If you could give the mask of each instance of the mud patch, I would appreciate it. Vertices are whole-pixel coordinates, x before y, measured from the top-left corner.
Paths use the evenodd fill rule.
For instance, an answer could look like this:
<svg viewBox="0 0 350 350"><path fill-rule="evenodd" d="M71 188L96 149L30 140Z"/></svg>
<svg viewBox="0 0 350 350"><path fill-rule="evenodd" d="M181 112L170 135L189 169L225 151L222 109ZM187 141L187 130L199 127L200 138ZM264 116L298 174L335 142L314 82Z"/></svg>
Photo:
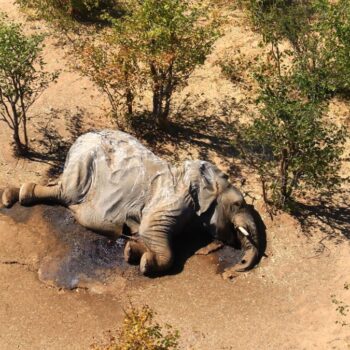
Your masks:
<svg viewBox="0 0 350 350"><path fill-rule="evenodd" d="M29 220L33 213L25 207L19 205L15 205L15 207L10 209L4 208L0 208L0 214L1 214L10 218L15 222L18 223L25 223Z"/></svg>
<svg viewBox="0 0 350 350"><path fill-rule="evenodd" d="M123 255L125 240L121 238L116 240L112 240L88 230L77 223L69 210L61 207L46 207L43 212L43 220L47 222L57 240L64 247L62 251L55 249L55 253L49 255L43 259L39 272L39 278L44 281L47 281L62 287L71 289L80 286L87 285L93 288L95 283L106 285L117 276L134 277L144 278L139 275L137 267L128 265L124 260Z"/></svg>
<svg viewBox="0 0 350 350"><path fill-rule="evenodd" d="M125 239L112 240L88 230L83 227L76 222L71 212L66 208L55 206L40 205L30 208L16 204L12 209L0 209L0 214L12 219L15 223L29 225L37 235L33 238L33 242L39 240L44 242L41 246L45 250L36 253L41 256L38 268L39 279L47 284L62 288L72 289L79 287L101 290L101 286L106 286L112 283L121 284L121 279L145 279L139 273L137 267L129 265L124 261L123 254Z"/></svg>
<svg viewBox="0 0 350 350"><path fill-rule="evenodd" d="M213 253L213 259L216 264L217 268L216 269L216 273L220 274L224 272L226 268L230 268L239 263L242 258L244 254L244 251L235 248L230 246L224 246L224 247Z"/></svg>

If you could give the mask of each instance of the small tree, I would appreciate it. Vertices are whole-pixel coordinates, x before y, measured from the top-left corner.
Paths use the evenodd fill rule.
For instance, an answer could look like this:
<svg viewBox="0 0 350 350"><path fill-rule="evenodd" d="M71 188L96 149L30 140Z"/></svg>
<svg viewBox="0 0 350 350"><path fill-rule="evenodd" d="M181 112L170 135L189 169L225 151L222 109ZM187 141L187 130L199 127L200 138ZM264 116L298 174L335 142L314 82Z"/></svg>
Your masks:
<svg viewBox="0 0 350 350"><path fill-rule="evenodd" d="M331 2L327 0L270 0L266 1L256 0L243 0L247 7L253 27L262 35L264 43L270 45L272 55L276 64L282 63L282 56L288 56L293 61L295 74L299 76L300 88L309 94L310 98L324 100L329 98L336 93L349 92L350 66L349 62L350 52L350 1L342 0ZM290 48L281 50L281 43L289 43Z"/></svg>
<svg viewBox="0 0 350 350"><path fill-rule="evenodd" d="M92 79L107 95L111 104L113 114L118 117L119 124L122 101L126 102L127 115L131 116L133 102L137 94L150 89L152 96L152 115L159 125L166 126L170 110L171 101L174 91L186 85L189 77L197 66L204 63L205 59L212 49L213 44L218 35L218 22L209 7L197 6L194 2L187 0L147 0L143 1L131 0L120 2L113 0L16 0L23 6L33 8L39 17L57 25L66 34L73 44L74 49L79 46L78 54L82 54L82 62L78 65L81 71ZM76 19L83 18L92 20L96 16L107 25L102 32L86 27L81 31L82 26L78 25ZM69 35L74 29L81 33L78 39Z"/></svg>
<svg viewBox="0 0 350 350"><path fill-rule="evenodd" d="M129 118L133 113L134 98L140 91L142 85L142 75L134 57L133 53L119 47L110 41L108 34L103 34L99 40L86 40L77 52L79 56L78 59L78 66L80 71L87 76L99 87L101 91L107 95L112 111L112 115L116 122L119 128L123 128L125 119Z"/></svg>
<svg viewBox="0 0 350 350"><path fill-rule="evenodd" d="M272 204L280 208L287 208L297 193L301 193L306 189L319 190L337 185L340 180L338 173L341 163L340 157L343 151L343 144L345 140L345 131L338 129L325 119L326 104L309 100L296 89L294 83L287 77L279 77L274 80L269 75L259 76L260 92L258 102L260 113L259 117L254 120L252 124L241 128L238 143L244 157L257 171L260 177L265 202Z"/></svg>
<svg viewBox="0 0 350 350"><path fill-rule="evenodd" d="M253 25L262 34L263 42L271 48L266 63L261 63L253 74L259 86L257 104L260 113L251 124L241 127L238 145L249 164L255 167L260 177L265 202L271 203L280 208L287 208L296 196L306 189L320 190L334 186L341 181L338 174L346 135L345 130L336 128L326 117L329 99L338 88L340 80L333 68L339 64L335 49L332 49L331 38L339 36L329 23L338 17L329 15L331 9L338 13L337 6L329 4L327 0L297 0L293 1L271 0L264 1L256 0L246 0ZM339 40L335 40L333 45L338 45Z"/></svg>
<svg viewBox="0 0 350 350"><path fill-rule="evenodd" d="M203 10L192 6L190 1L176 0L166 0L162 1L152 0L138 1L132 0L127 3L126 10L127 14L120 19L112 21L115 31L115 42L122 48L128 52L133 52L139 66L151 87L153 98L153 116L161 126L165 126L168 119L172 95L177 88L186 85L188 79L196 66L204 63L205 59L212 49L213 44L218 35L216 20L210 20Z"/></svg>
<svg viewBox="0 0 350 350"><path fill-rule="evenodd" d="M322 38L324 38L321 43L324 47L330 62L328 69L329 75L328 84L333 91L349 94L350 90L350 1L346 0L341 0L334 2L323 1L319 0L319 7L320 19L318 23L318 30Z"/></svg>
<svg viewBox="0 0 350 350"><path fill-rule="evenodd" d="M57 74L50 74L42 71L44 64L41 54L43 37L39 35L34 35L27 37L22 34L22 28L18 25L6 23L3 17L0 20L0 119L7 124L13 133L13 139L16 149L19 154L26 154L29 145L27 129L28 113L29 109L49 83L56 78Z"/></svg>

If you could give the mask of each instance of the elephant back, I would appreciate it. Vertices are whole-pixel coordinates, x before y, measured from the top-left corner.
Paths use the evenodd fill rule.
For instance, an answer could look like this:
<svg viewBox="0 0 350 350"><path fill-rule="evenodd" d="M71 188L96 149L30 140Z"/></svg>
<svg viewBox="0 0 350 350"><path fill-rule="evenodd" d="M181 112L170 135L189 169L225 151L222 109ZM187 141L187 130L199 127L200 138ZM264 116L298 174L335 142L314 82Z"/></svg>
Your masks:
<svg viewBox="0 0 350 350"><path fill-rule="evenodd" d="M75 206L80 213L80 217L93 221L94 226L106 226L111 227L132 221L132 226L139 224L142 210L149 201L151 196L151 184L163 177L170 178L168 163L155 155L130 135L119 131L104 130L104 131L88 133L78 138L69 151L61 181L63 198L69 206Z"/></svg>

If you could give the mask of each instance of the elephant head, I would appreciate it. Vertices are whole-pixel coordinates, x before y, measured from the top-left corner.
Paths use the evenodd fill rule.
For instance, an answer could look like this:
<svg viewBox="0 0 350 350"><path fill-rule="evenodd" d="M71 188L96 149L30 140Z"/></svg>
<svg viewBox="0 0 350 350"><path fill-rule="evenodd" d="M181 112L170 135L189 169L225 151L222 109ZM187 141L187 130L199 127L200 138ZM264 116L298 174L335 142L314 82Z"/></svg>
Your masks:
<svg viewBox="0 0 350 350"><path fill-rule="evenodd" d="M201 216L206 226L209 226L209 231L214 238L227 244L231 245L238 240L241 246L244 251L244 255L240 263L235 266L235 271L241 272L246 271L252 268L258 260L261 246L261 238L257 228L257 224L252 211L246 203L241 192L228 182L228 177L216 167L209 163L205 162L201 162L196 183L197 195L197 214Z"/></svg>
<svg viewBox="0 0 350 350"><path fill-rule="evenodd" d="M201 217L205 226L209 227L210 234L216 239L224 243L231 245L238 240L241 246L244 251L244 255L240 263L235 266L234 270L240 272L246 271L252 268L258 260L261 249L261 238L257 228L257 224L252 211L245 201L241 192L228 181L228 176L221 172L217 167L210 163L201 161L202 162L192 162L192 178L195 186L197 214Z"/></svg>
<svg viewBox="0 0 350 350"><path fill-rule="evenodd" d="M231 245L238 239L244 252L244 255L239 263L235 266L235 270L238 272L246 271L252 268L258 260L259 256L260 239L258 229L252 213L250 209L247 205L240 191L233 186L229 186L218 196L213 214L210 221L211 232L213 233L215 238L227 244Z"/></svg>

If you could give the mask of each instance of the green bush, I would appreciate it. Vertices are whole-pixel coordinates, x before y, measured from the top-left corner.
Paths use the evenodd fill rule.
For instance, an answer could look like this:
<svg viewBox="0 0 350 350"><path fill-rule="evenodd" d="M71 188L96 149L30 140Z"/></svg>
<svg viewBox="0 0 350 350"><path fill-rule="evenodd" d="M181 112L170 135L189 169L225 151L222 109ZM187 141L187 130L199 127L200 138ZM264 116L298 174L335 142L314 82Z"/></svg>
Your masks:
<svg viewBox="0 0 350 350"><path fill-rule="evenodd" d="M336 92L349 94L350 90L350 8L350 2L347 0L340 0L333 3L327 3L320 7L319 10L321 18L318 25L320 34L324 39L321 44L325 46L325 51L329 59L329 86Z"/></svg>
<svg viewBox="0 0 350 350"><path fill-rule="evenodd" d="M138 1L132 0L126 5L127 15L118 20L112 20L115 32L115 41L121 48L133 54L137 64L151 89L153 98L153 105L152 114L158 124L165 127L169 115L172 96L175 90L186 85L188 78L197 66L203 64L207 56L211 51L215 40L218 36L217 21L209 18L210 9L206 7L196 7L188 0L166 0L162 1L152 0Z"/></svg>
<svg viewBox="0 0 350 350"><path fill-rule="evenodd" d="M140 94L142 87L145 82L136 60L134 53L127 50L122 50L113 40L109 40L109 34L104 34L97 40L92 40L88 39L84 41L82 46L76 51L78 64L78 68L80 72L89 77L108 98L112 112L112 116L119 128L124 129L125 123L133 114L134 100L136 95Z"/></svg>
<svg viewBox="0 0 350 350"><path fill-rule="evenodd" d="M350 47L350 41L347 41L348 27L346 17L350 8L350 3L343 1L333 4L323 0L297 1L267 1L249 0L247 5L253 25L262 35L263 43L271 48L265 63L261 61L253 74L259 87L257 103L259 114L250 125L241 127L238 145L249 164L256 168L260 177L265 201L279 208L285 208L291 205L297 194L302 194L305 189L319 190L332 187L339 183L340 179L338 175L346 135L345 130L338 129L327 120L326 116L330 97L345 86L343 78L339 76L339 71L347 78L348 62L345 58Z"/></svg>
<svg viewBox="0 0 350 350"><path fill-rule="evenodd" d="M133 102L138 94L142 98L143 93L150 91L152 96L152 110L150 114L156 123L163 127L167 124L173 93L187 84L188 78L197 66L203 64L207 56L211 51L215 40L218 36L217 21L210 17L210 10L206 7L194 7L191 2L179 0L148 0L142 1L130 0L124 4L125 15L118 19L109 18L112 24L112 31L107 30L95 40L88 39L82 46L81 54L83 58L80 70L95 81L100 88L106 93L111 103L113 114L119 118L121 110L127 110L127 116L131 116L133 109ZM122 108L125 102L128 108Z"/></svg>
<svg viewBox="0 0 350 350"><path fill-rule="evenodd" d="M287 77L272 78L267 74L259 77L260 93L257 101L260 113L250 125L241 127L239 134L238 146L249 165L253 166L260 176L265 202L284 209L290 207L296 195L300 195L307 189L319 190L332 188L341 182L338 175L345 138L345 130L337 128L326 119L326 104L310 100L300 92L293 82Z"/></svg>
<svg viewBox="0 0 350 350"><path fill-rule="evenodd" d="M294 65L295 75L299 80L301 88L312 97L318 99L326 99L337 93L349 92L350 70L350 2L346 0L331 2L327 0L293 0L289 1L277 0L264 1L258 0L247 0L243 2L248 10L253 27L262 35L264 43L271 46L271 54L276 58L276 62L280 62L282 57L288 56ZM281 43L289 42L289 47L281 50Z"/></svg>
<svg viewBox="0 0 350 350"><path fill-rule="evenodd" d="M188 0L146 0L142 1L134 0L123 1L120 6L115 0L16 0L23 6L33 8L39 17L57 25L67 34L71 30L77 29L80 34L78 38L69 36L75 51L80 71L92 79L107 96L111 104L112 112L119 126L122 124L121 115L128 117L132 115L134 101L138 94L141 100L144 92L151 90L152 98L152 112L147 114L153 116L154 121L162 126L166 126L170 111L173 92L186 85L188 78L197 66L203 64L207 56L211 51L215 40L218 36L218 21L210 7L197 5ZM83 32L73 19L92 19L97 17L108 24L107 28L97 31L86 28Z"/></svg>
<svg viewBox="0 0 350 350"><path fill-rule="evenodd" d="M118 332L116 336L112 336L108 344L104 346L94 346L92 350L175 350L179 348L178 343L179 335L177 331L173 331L170 325L165 325L165 331L161 325L154 321L154 311L147 306L138 309L131 305L130 309L126 311L122 327Z"/></svg>
<svg viewBox="0 0 350 350"><path fill-rule="evenodd" d="M38 16L61 26L66 26L70 19L81 22L87 21L98 22L104 21L103 16L107 15L114 16L120 16L120 7L116 0L15 0L21 7L33 9Z"/></svg>
<svg viewBox="0 0 350 350"><path fill-rule="evenodd" d="M42 71L44 64L41 53L43 36L38 35L24 36L22 27L18 25L7 23L4 15L0 19L0 120L4 122L12 130L15 147L19 154L26 154L29 144L27 131L28 111L32 105L51 81L55 80L58 74L50 74Z"/></svg>

